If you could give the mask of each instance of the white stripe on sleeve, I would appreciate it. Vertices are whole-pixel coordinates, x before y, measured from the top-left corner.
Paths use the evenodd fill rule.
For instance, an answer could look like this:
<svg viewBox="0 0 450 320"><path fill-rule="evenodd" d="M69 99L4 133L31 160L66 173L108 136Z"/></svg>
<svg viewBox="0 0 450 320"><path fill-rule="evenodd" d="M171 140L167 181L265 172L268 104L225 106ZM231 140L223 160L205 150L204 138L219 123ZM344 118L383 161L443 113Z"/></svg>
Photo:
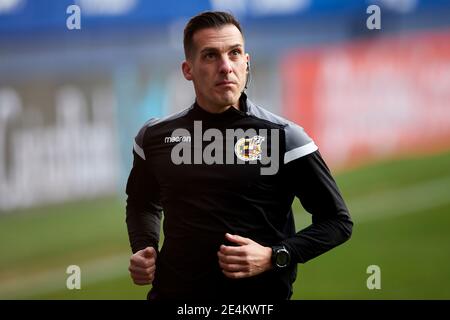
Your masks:
<svg viewBox="0 0 450 320"><path fill-rule="evenodd" d="M134 151L144 160L146 159L145 156L144 150L135 142L137 141L134 141Z"/></svg>
<svg viewBox="0 0 450 320"><path fill-rule="evenodd" d="M317 150L318 150L318 148L315 144L313 140L311 142L305 145L291 150L285 153L284 158L284 164L285 164L294 160L300 158L309 154Z"/></svg>

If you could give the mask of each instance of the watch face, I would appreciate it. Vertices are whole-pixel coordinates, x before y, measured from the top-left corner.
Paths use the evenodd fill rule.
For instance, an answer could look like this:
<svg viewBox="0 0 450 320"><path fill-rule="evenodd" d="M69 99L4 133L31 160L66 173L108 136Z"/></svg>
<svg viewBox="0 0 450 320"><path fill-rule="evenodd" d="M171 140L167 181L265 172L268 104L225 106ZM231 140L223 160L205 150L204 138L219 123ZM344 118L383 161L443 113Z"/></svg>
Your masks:
<svg viewBox="0 0 450 320"><path fill-rule="evenodd" d="M289 262L289 255L287 251L283 249L282 249L278 251L276 255L276 263L279 267L283 267L287 265Z"/></svg>

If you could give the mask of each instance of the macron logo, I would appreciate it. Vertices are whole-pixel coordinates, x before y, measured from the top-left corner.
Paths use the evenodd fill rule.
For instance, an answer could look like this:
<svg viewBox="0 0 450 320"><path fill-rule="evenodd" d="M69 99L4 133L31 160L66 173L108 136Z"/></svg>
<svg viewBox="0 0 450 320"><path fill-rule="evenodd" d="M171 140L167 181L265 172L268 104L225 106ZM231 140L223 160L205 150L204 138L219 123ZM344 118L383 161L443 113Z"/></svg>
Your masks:
<svg viewBox="0 0 450 320"><path fill-rule="evenodd" d="M165 137L164 140L165 143L172 143L187 142L191 142L191 136L168 136L170 137Z"/></svg>

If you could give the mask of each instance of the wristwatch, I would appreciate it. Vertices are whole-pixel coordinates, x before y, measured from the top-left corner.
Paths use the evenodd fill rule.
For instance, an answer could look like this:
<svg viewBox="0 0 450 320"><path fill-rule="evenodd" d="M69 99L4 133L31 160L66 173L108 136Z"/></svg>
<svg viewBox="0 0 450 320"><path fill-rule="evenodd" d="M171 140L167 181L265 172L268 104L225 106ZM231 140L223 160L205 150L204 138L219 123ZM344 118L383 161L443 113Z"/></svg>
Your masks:
<svg viewBox="0 0 450 320"><path fill-rule="evenodd" d="M272 264L275 269L283 269L287 267L290 263L291 256L290 255L289 251L283 246L272 246Z"/></svg>

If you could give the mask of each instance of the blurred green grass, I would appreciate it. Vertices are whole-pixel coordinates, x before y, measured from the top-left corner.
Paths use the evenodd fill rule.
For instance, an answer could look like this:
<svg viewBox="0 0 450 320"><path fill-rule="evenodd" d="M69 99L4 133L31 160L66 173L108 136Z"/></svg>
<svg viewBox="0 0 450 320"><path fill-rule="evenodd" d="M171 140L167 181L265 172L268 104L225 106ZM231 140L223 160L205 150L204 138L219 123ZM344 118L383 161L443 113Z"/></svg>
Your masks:
<svg viewBox="0 0 450 320"><path fill-rule="evenodd" d="M293 299L450 299L450 237L450 152L439 155L387 161L336 175L337 181L351 212L355 225L352 239L343 245L298 267L298 278L295 284ZM104 198L95 200L23 210L2 214L0 218L0 299L145 299L149 287L134 286L129 277L127 268L130 253L125 223L124 201L114 198ZM80 265L82 290L67 290L66 285L66 267L73 264ZM368 275L365 271L369 265L378 265L381 269L381 290L370 290L365 286ZM298 230L310 224L310 217L296 201L294 207Z"/></svg>

